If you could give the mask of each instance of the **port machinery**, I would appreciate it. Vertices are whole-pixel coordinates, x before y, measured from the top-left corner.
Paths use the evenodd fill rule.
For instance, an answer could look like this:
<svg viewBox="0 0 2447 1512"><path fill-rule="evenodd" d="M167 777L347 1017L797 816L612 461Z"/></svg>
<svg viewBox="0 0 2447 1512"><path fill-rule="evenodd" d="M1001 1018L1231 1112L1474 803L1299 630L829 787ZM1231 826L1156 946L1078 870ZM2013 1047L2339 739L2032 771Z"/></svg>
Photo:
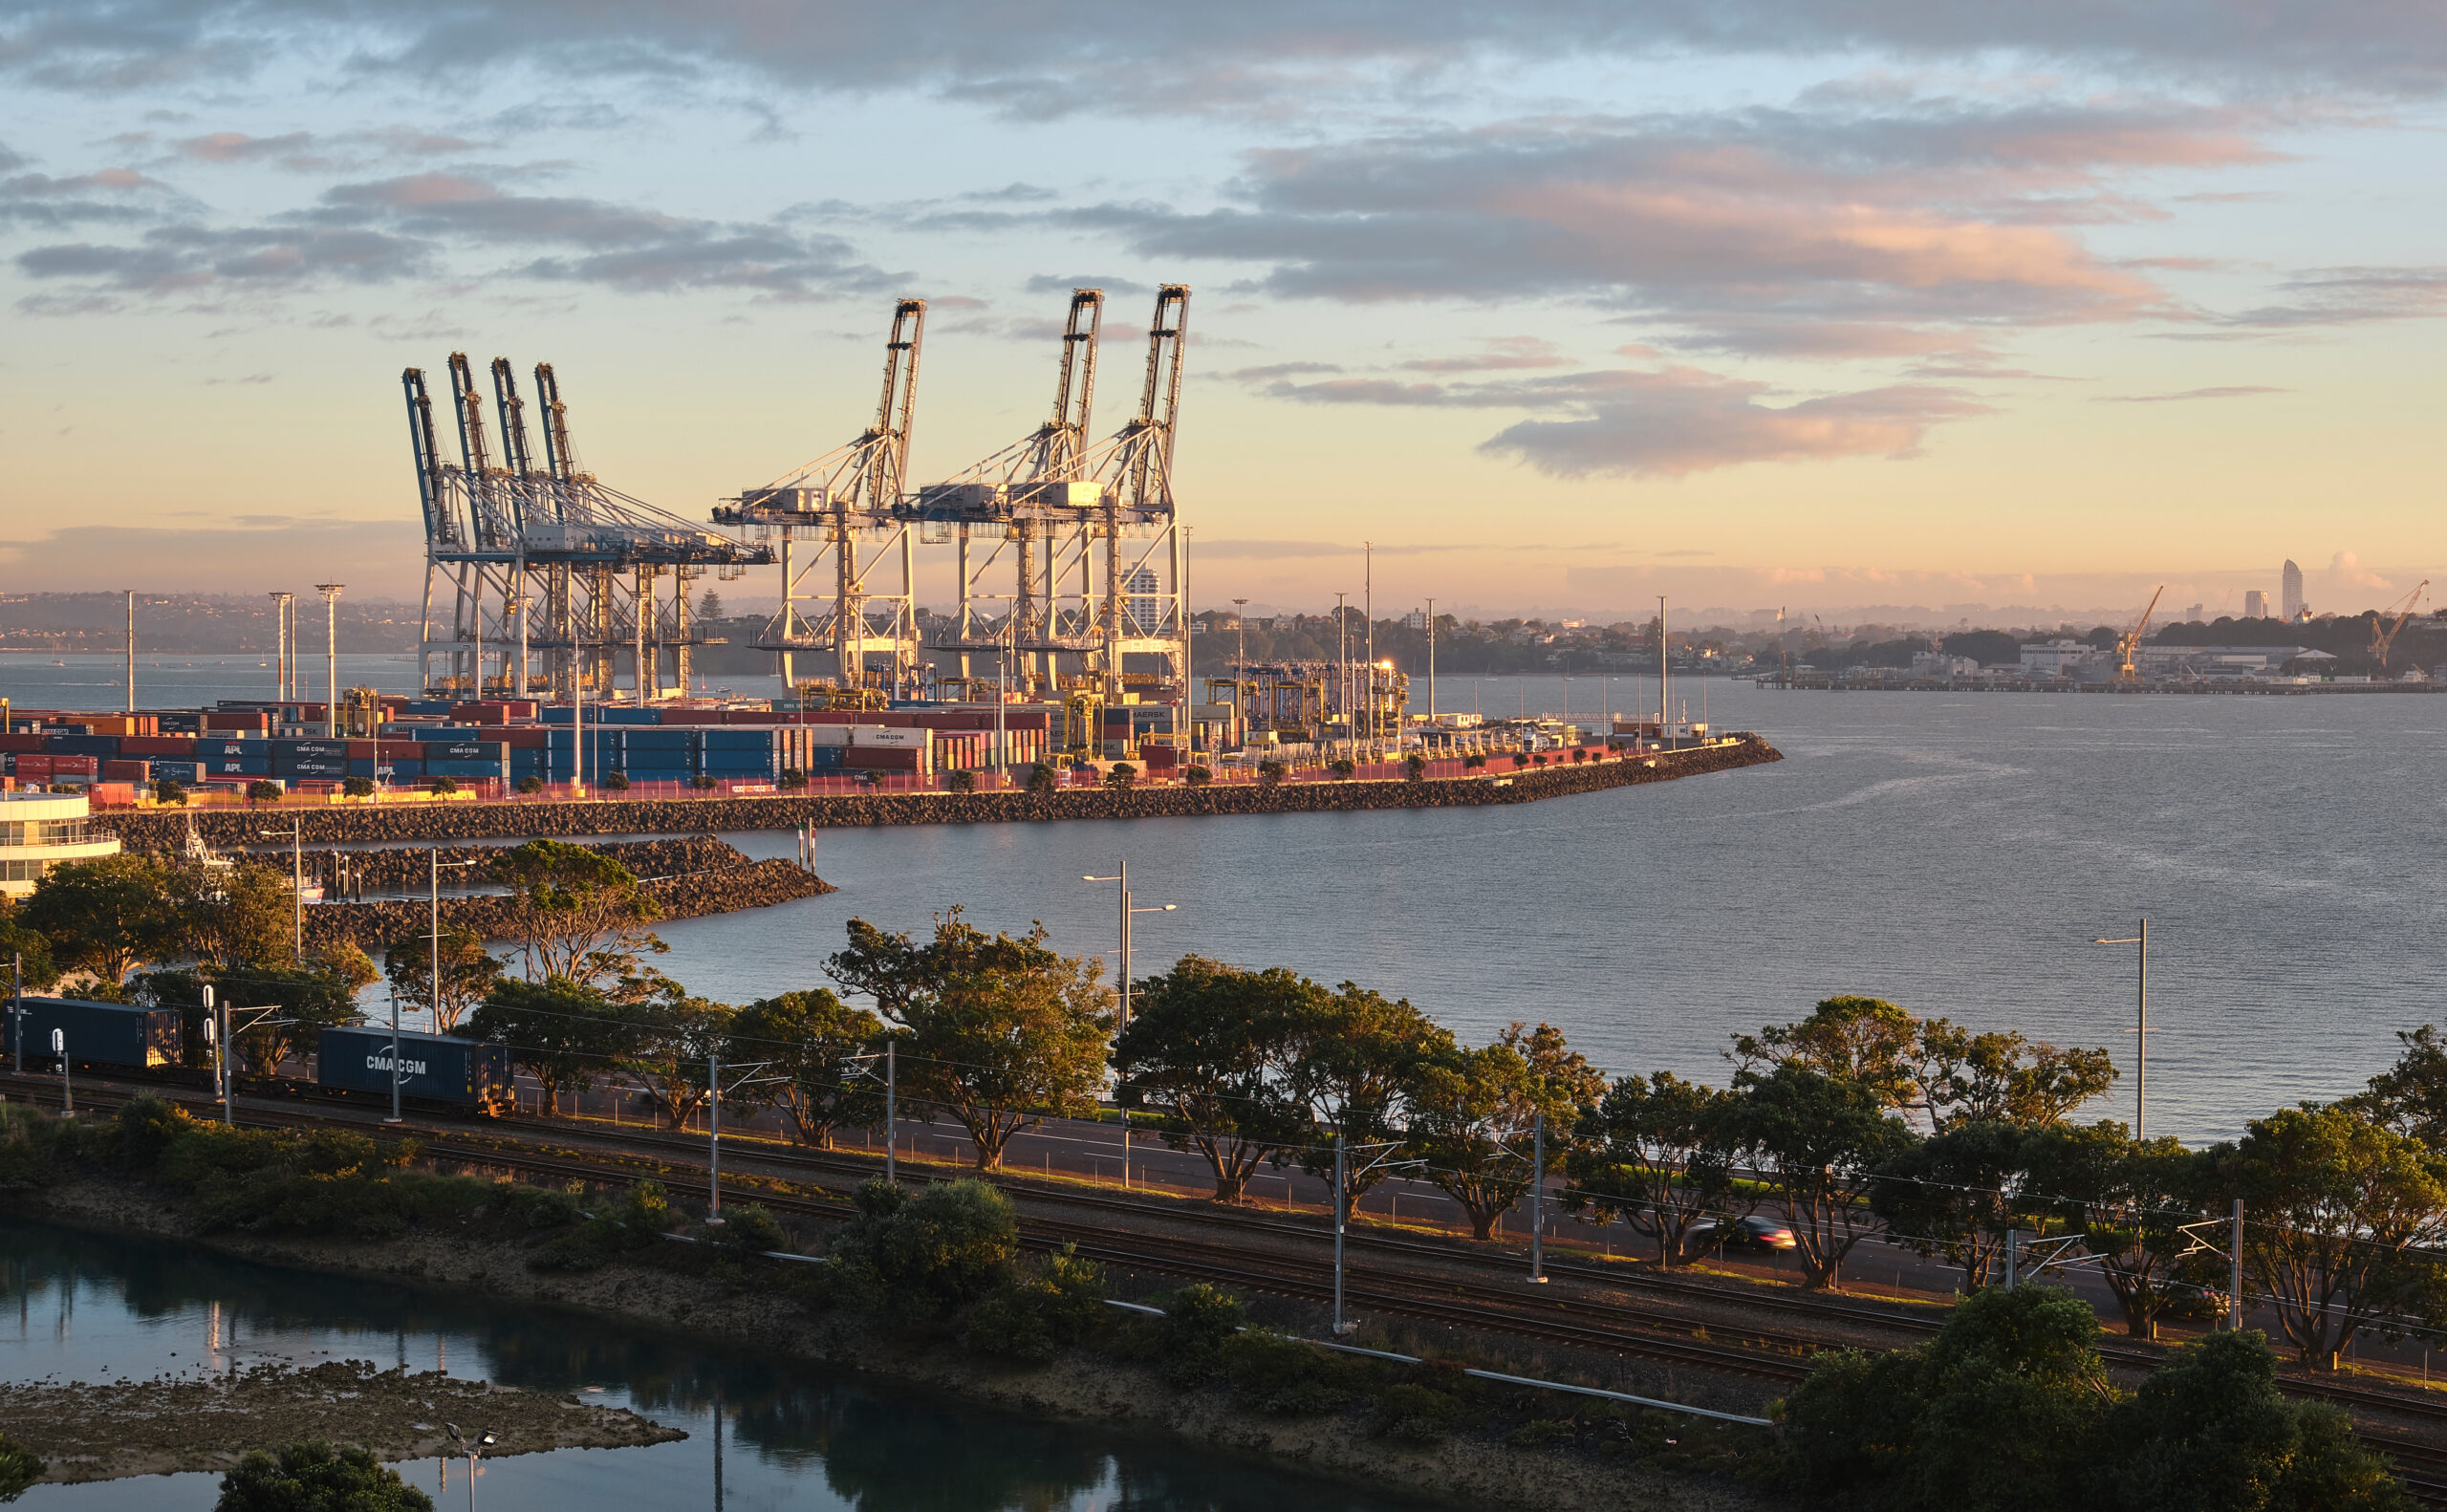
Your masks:
<svg viewBox="0 0 2447 1512"><path fill-rule="evenodd" d="M797 686L796 655L821 653L841 687L914 690L926 679L922 651L949 652L955 660L932 680L939 693L984 683L978 660L988 656L1014 689L1042 694L1061 690L1066 656L1109 705L1123 702L1127 658L1159 659L1155 683L1185 698L1189 672L1186 530L1178 525L1172 480L1189 289L1174 283L1158 289L1138 404L1128 422L1102 443L1090 443L1104 292L1074 289L1066 314L1050 417L1026 436L944 480L911 488L906 482L925 311L924 300L897 300L886 346L881 395L874 421L855 438L776 481L723 502L712 520L776 543L782 571L782 606L758 647L778 653L783 681ZM918 547L954 547L955 612L921 624L916 602ZM886 562L897 568L897 587L869 583L869 573ZM808 587L830 581L830 607ZM1136 687L1151 681L1144 670L1127 679Z"/></svg>
<svg viewBox="0 0 2447 1512"><path fill-rule="evenodd" d="M567 701L586 690L609 699L618 655L630 657L635 700L641 703L669 686L687 686L691 647L720 642L697 634L689 624L688 583L710 570L725 580L774 560L769 547L728 538L612 488L582 467L572 445L567 411L551 363L533 368L545 451L536 466L515 373L507 358L494 358L490 374L502 455L494 460L482 394L465 353L449 356L450 400L460 461L444 459L423 370L410 367L401 376L426 540L426 568L420 648L422 684L434 695L525 697L539 690ZM450 597L449 628L436 635L436 589Z"/></svg>

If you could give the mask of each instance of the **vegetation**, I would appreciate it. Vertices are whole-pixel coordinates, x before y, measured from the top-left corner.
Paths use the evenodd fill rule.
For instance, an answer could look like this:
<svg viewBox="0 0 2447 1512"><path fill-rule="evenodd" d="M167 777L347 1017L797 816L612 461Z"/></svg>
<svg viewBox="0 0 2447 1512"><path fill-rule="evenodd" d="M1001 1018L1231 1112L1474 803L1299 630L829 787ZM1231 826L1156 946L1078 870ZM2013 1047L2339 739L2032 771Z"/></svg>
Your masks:
<svg viewBox="0 0 2447 1512"><path fill-rule="evenodd" d="M868 1126L881 1119L883 1096L879 1077L856 1073L851 1063L880 1043L885 1032L882 1021L870 1011L846 1006L832 991L821 988L786 993L743 1005L731 1021L732 1054L742 1062L764 1062L768 1080L747 1090L737 1102L744 1112L776 1106L784 1112L794 1138L818 1148L829 1148L836 1128Z"/></svg>
<svg viewBox="0 0 2447 1512"><path fill-rule="evenodd" d="M1135 785L1138 772L1137 767L1129 762L1117 762L1105 773L1105 786L1115 789L1128 789Z"/></svg>
<svg viewBox="0 0 2447 1512"><path fill-rule="evenodd" d="M14 1501L46 1473L46 1462L5 1435L0 1435L0 1501Z"/></svg>
<svg viewBox="0 0 2447 1512"><path fill-rule="evenodd" d="M479 933L454 925L441 931L439 994L437 1001L432 934L415 934L385 948L382 969L402 1008L428 1013L437 1032L453 1033L462 1019L488 995L502 979L503 963L487 950Z"/></svg>
<svg viewBox="0 0 2447 1512"><path fill-rule="evenodd" d="M661 953L668 948L644 928L660 916L660 904L638 888L637 878L617 861L594 848L540 838L502 852L492 861L488 875L509 890L512 901L515 938L520 940L530 981L564 978L584 983L636 975L640 953Z"/></svg>
<svg viewBox="0 0 2447 1512"><path fill-rule="evenodd" d="M291 1443L274 1452L249 1451L237 1466L224 1475L214 1512L432 1512L434 1503L421 1489L405 1484L396 1471L379 1463L369 1451L357 1446L336 1447L317 1438Z"/></svg>
<svg viewBox="0 0 2447 1512"><path fill-rule="evenodd" d="M1308 1132L1304 1112L1291 1095L1292 1048L1305 1040L1304 1027L1327 1012L1331 997L1322 987L1281 967L1250 973L1193 955L1182 957L1169 973L1134 983L1133 1020L1117 1040L1112 1059L1119 1076L1118 1099L1125 1107L1157 1109L1160 1134L1171 1148L1197 1151L1213 1170L1217 1201L1239 1201L1261 1162L1305 1140Z"/></svg>

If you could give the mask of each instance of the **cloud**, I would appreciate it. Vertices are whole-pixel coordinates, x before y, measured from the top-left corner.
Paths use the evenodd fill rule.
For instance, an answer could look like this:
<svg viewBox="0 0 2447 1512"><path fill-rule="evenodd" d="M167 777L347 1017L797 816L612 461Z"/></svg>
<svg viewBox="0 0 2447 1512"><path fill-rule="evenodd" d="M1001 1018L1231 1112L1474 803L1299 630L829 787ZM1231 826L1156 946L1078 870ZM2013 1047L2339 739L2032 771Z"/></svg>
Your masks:
<svg viewBox="0 0 2447 1512"><path fill-rule="evenodd" d="M1405 370L1435 373L1456 373L1479 371L1552 368L1568 365L1568 361L1551 342L1533 335L1490 338L1482 344L1484 350L1476 355L1410 360L1399 365Z"/></svg>
<svg viewBox="0 0 2447 1512"><path fill-rule="evenodd" d="M1033 275L1024 285L1025 291L1031 293L1067 295L1078 289L1098 289L1110 295L1141 295L1153 292L1153 286L1124 277L1079 275L1072 276Z"/></svg>
<svg viewBox="0 0 2447 1512"><path fill-rule="evenodd" d="M1340 373L1345 370L1338 364L1314 361L1289 361L1240 369L1226 375L1231 381L1246 383L1263 383L1295 377Z"/></svg>
<svg viewBox="0 0 2447 1512"><path fill-rule="evenodd" d="M1958 388L1907 384L1823 397L1778 407L1758 402L1768 386L1683 366L1652 370L1612 370L1468 384L1411 383L1376 378L1342 378L1308 384L1275 383L1270 396L1303 402L1412 407L1522 408L1550 416L1517 422L1481 443L1481 452L1516 457L1543 472L1565 477L1615 474L1671 478L1746 463L1828 461L1859 456L1914 457L1933 425L1987 413L1987 407Z"/></svg>
<svg viewBox="0 0 2447 1512"><path fill-rule="evenodd" d="M1085 0L1050 26L1041 11L971 0L920 0L884 10L828 0L781 7L758 0L637 0L613 8L558 0L465 0L409 9L345 0L19 0L0 14L0 64L49 86L128 93L179 80L245 78L285 54L333 58L353 73L406 71L459 83L473 70L530 64L550 73L669 80L724 73L812 91L929 90L1034 118L1082 111L1161 113L1310 108L1369 94L1414 102L1432 88L1464 89L1489 70L1551 60L1562 38L1575 56L1605 61L1720 56L1894 59L1905 65L1992 60L2030 74L2070 69L2121 78L2149 75L2247 94L2337 86L2391 93L2433 94L2447 77L2447 18L2437 8L2376 0L2273 7L2245 0L2168 0L2144 8L2097 4L1965 5L1930 0L1530 0L1502 7L1440 0L1319 8L1282 0L1153 9Z"/></svg>
<svg viewBox="0 0 2447 1512"><path fill-rule="evenodd" d="M12 173L0 180L0 228L12 226L57 228L78 224L141 224L188 203L166 184L129 168L106 168L79 175L59 178L38 172ZM23 165L26 161L0 145L0 173Z"/></svg>
<svg viewBox="0 0 2447 1512"><path fill-rule="evenodd" d="M0 561L14 582L34 582L58 592L111 590L145 582L167 585L211 584L217 593L250 593L293 589L318 581L346 579L352 598L409 596L418 591L422 570L422 533L415 520L399 516L355 520L268 515L241 516L225 523L188 527L76 526L15 540L0 540Z"/></svg>
<svg viewBox="0 0 2447 1512"><path fill-rule="evenodd" d="M452 268L452 253L514 252L527 259L487 271L549 281L596 284L633 292L728 287L789 299L882 288L896 277L856 260L850 244L833 236L801 234L772 223L716 223L584 198L512 194L468 174L423 173L334 186L312 206L257 226L221 228L191 223L156 227L134 245L72 244L34 248L15 261L32 278L81 280L87 287L142 293L186 292L216 286L244 288L302 287L330 279L369 284L425 275ZM69 313L73 303L33 305Z"/></svg>
<svg viewBox="0 0 2447 1512"><path fill-rule="evenodd" d="M2227 315L2211 317L2223 327L2284 330L2350 325L2384 320L2435 318L2447 313L2447 265L2402 267L2353 267L2306 270L2286 280L2280 288L2290 299Z"/></svg>
<svg viewBox="0 0 2447 1512"><path fill-rule="evenodd" d="M215 163L244 162L268 158L293 157L307 148L314 139L301 130L263 139L231 130L190 138L172 143L172 150L182 157Z"/></svg>
<svg viewBox="0 0 2447 1512"><path fill-rule="evenodd" d="M2065 322L2128 320L2166 303L2149 275L2094 256L2066 226L2075 205L2125 205L2111 181L2145 169L2219 167L2260 161L2249 116L2207 107L2032 104L2004 108L1930 99L1870 114L1761 109L1700 117L1546 119L1250 152L1224 205L1202 210L1123 202L1042 213L1054 224L1118 238L1143 257L1225 259L1260 267L1259 287L1277 294L1354 302L1577 298L1617 307L1638 322L1686 327L1684 344L1756 355L1884 357L1976 348L1986 332Z"/></svg>
<svg viewBox="0 0 2447 1512"><path fill-rule="evenodd" d="M2093 402L2136 403L2149 403L2240 398L2291 392L2284 388L2261 385L2232 385L2204 387L2181 391L2156 394L2096 396Z"/></svg>

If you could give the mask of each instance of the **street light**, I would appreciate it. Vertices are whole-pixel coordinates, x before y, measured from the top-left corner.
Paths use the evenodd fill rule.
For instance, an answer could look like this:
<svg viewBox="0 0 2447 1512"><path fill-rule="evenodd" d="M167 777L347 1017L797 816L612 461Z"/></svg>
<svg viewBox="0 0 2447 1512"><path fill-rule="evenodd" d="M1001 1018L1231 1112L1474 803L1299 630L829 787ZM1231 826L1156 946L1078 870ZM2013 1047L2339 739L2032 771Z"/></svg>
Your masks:
<svg viewBox="0 0 2447 1512"><path fill-rule="evenodd" d="M292 814L291 831L288 836L292 842L293 946L296 963L303 966L302 933L302 817ZM279 831L259 831L259 837L280 838Z"/></svg>
<svg viewBox="0 0 2447 1512"><path fill-rule="evenodd" d="M442 994L441 937L439 923L439 873L445 865L454 869L472 867L478 863L473 858L444 864L439 859L439 846L429 847L429 958L430 977L429 1020L434 1033L444 1032L441 1017ZM402 1122L400 1029L398 994L393 992L391 1002L391 1049L392 1112L385 1122L395 1124Z"/></svg>
<svg viewBox="0 0 2447 1512"><path fill-rule="evenodd" d="M2139 933L2133 937L2093 940L2094 944L2134 944L2138 947L2137 988L2137 1026L2132 1032L2136 1033L2136 1068L2134 1138L2136 1144L2145 1137L2146 1036L2150 1031L2147 1019L2148 956L2148 921L2145 917L2139 923Z"/></svg>
<svg viewBox="0 0 2447 1512"><path fill-rule="evenodd" d="M339 739L338 691L336 681L336 599L346 585L335 583L314 585L324 597L327 610L327 739Z"/></svg>
<svg viewBox="0 0 2447 1512"><path fill-rule="evenodd" d="M1125 859L1115 875L1085 875L1082 880L1090 883L1117 882L1120 978L1119 1011L1115 1033L1117 1038L1127 1027L1130 1016L1133 962L1133 933L1131 920L1134 914L1177 912L1178 905L1170 904L1141 908L1134 907L1127 864ZM1128 1192L1130 1179L1129 1154L1130 1128L1127 1108L1122 1108L1122 1187Z"/></svg>

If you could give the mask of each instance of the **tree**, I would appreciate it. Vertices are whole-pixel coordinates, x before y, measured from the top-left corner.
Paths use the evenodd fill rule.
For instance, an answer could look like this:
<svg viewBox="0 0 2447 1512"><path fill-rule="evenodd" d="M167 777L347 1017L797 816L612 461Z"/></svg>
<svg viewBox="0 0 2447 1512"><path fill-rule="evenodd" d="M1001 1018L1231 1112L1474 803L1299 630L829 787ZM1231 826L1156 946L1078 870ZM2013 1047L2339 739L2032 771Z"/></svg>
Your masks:
<svg viewBox="0 0 2447 1512"><path fill-rule="evenodd" d="M1735 1203L1730 1156L1737 1099L1730 1092L1689 1082L1663 1070L1619 1079L1595 1104L1583 1107L1576 1118L1574 1143L1567 1158L1566 1207L1600 1225L1618 1219L1659 1243L1660 1263L1670 1268L1686 1261L1689 1234L1705 1218L1725 1213Z"/></svg>
<svg viewBox="0 0 2447 1512"><path fill-rule="evenodd" d="M620 1004L616 1010L628 1026L615 1070L659 1112L667 1130L681 1130L711 1095L710 1078L715 1058L729 1059L728 1029L735 1012L729 1005L687 994L677 983L663 980L641 1002Z"/></svg>
<svg viewBox="0 0 2447 1512"><path fill-rule="evenodd" d="M956 769L946 773L945 784L948 790L957 793L970 793L976 790L976 773L967 769Z"/></svg>
<svg viewBox="0 0 2447 1512"><path fill-rule="evenodd" d="M1025 937L985 936L952 912L939 919L935 937L922 946L853 919L850 945L827 964L834 979L874 998L879 1010L904 1026L901 1079L916 1106L962 1123L976 1145L979 1169L998 1170L1009 1138L1046 1114L1075 1115L1093 1112L1112 1026L1113 994L1097 983L1100 965L1046 950L1041 924Z"/></svg>
<svg viewBox="0 0 2447 1512"><path fill-rule="evenodd" d="M1054 791L1056 785L1056 775L1052 767L1041 762L1031 765L1026 783L1026 790L1031 794L1040 795L1049 795Z"/></svg>
<svg viewBox="0 0 2447 1512"><path fill-rule="evenodd" d="M1256 770L1261 784L1269 787L1277 786L1284 780L1287 770L1285 764L1278 760L1265 759L1258 763Z"/></svg>
<svg viewBox="0 0 2447 1512"><path fill-rule="evenodd" d="M50 940L25 921L20 907L0 899L0 958L10 958L17 962L15 971L25 986L38 990L52 986L59 977L59 967L55 964Z"/></svg>
<svg viewBox="0 0 2447 1512"><path fill-rule="evenodd" d="M1426 765L1425 758L1414 751L1404 759L1405 773L1408 780L1414 782L1423 781Z"/></svg>
<svg viewBox="0 0 2447 1512"><path fill-rule="evenodd" d="M284 789L281 784L267 780L257 780L247 783L245 794L249 803L277 802L284 796Z"/></svg>
<svg viewBox="0 0 2447 1512"><path fill-rule="evenodd" d="M639 952L662 953L668 947L643 927L661 916L660 904L638 889L636 877L617 861L591 848L540 838L504 852L491 863L490 875L509 889L515 938L522 940L529 980L542 982L558 976L585 982L636 974Z"/></svg>
<svg viewBox="0 0 2447 1512"><path fill-rule="evenodd" d="M1756 1035L1737 1035L1730 1057L1740 1070L1792 1065L1870 1087L1888 1110L1918 1114L1932 1134L1964 1120L2035 1124L2059 1123L2073 1108L2110 1087L2116 1074L2105 1049L2063 1049L2009 1031L1975 1035L1942 1018L1924 1021L1884 999L1843 995L1821 1001L1806 1020L1765 1027Z"/></svg>
<svg viewBox="0 0 2447 1512"><path fill-rule="evenodd" d="M156 781L153 785L153 795L157 804L167 807L184 807L187 801L187 791L184 786L173 780L164 778Z"/></svg>
<svg viewBox="0 0 2447 1512"><path fill-rule="evenodd" d="M293 963L297 943L297 904L292 876L287 870L243 858L230 867L173 866L166 873L187 954L214 967L265 966Z"/></svg>
<svg viewBox="0 0 2447 1512"><path fill-rule="evenodd" d="M631 786L631 781L624 771L616 770L600 775L600 785L607 790L617 792L627 791Z"/></svg>
<svg viewBox="0 0 2447 1512"><path fill-rule="evenodd" d="M181 953L183 942L173 869L147 855L126 853L83 861L63 862L50 868L12 913L19 923L49 940L54 965L66 972L84 971L115 988L138 963L172 959Z"/></svg>
<svg viewBox="0 0 2447 1512"><path fill-rule="evenodd" d="M376 786L370 778L352 776L343 780L342 790L345 796L359 798L372 797L376 790Z"/></svg>
<svg viewBox="0 0 2447 1512"><path fill-rule="evenodd" d="M1489 1240L1495 1221L1567 1156L1578 1108L1601 1096L1606 1083L1582 1055L1568 1049L1561 1032L1543 1023L1532 1033L1516 1021L1488 1046L1421 1062L1409 1088L1409 1147L1427 1160L1426 1177L1459 1202L1471 1220L1474 1239ZM1534 1125L1544 1114L1548 1165L1541 1170L1534 1163Z"/></svg>
<svg viewBox="0 0 2447 1512"><path fill-rule="evenodd" d="M1116 789L1126 789L1134 786L1138 773L1137 767L1127 762L1117 762L1106 772L1105 783L1107 787Z"/></svg>
<svg viewBox="0 0 2447 1512"><path fill-rule="evenodd" d="M1206 766L1194 764L1183 768L1182 779L1186 785L1193 788L1202 788L1211 784L1213 772Z"/></svg>
<svg viewBox="0 0 2447 1512"><path fill-rule="evenodd" d="M1133 1018L1115 1044L1113 1060L1120 1080L1116 1097L1125 1107L1154 1107L1162 1113L1161 1135L1172 1148L1197 1150L1214 1173L1216 1201L1238 1201L1262 1160L1303 1139L1310 1131L1289 1088L1290 1055L1306 1023L1324 1010L1330 996L1323 988L1283 967L1248 972L1191 954L1181 958L1168 973L1134 983Z"/></svg>
<svg viewBox="0 0 2447 1512"><path fill-rule="evenodd" d="M759 1000L739 1007L729 1026L733 1052L742 1061L769 1062L767 1074L781 1078L747 1090L739 1102L742 1109L780 1106L797 1141L830 1149L834 1129L877 1122L883 1112L881 1085L848 1063L852 1058L878 1048L886 1035L885 1025L872 1012L844 1004L831 990L816 988Z"/></svg>
<svg viewBox="0 0 2447 1512"><path fill-rule="evenodd" d="M2101 1261L2100 1270L2115 1295L2132 1337L2155 1340L2157 1318L2198 1297L2203 1281L2223 1288L2228 1278L2200 1274L2203 1264L2216 1258L2206 1253L2184 1260L2196 1243L2184 1225L2202 1220L2198 1199L2212 1176L2203 1158L2172 1136L2135 1143L2122 1123L2105 1121L2084 1128L2053 1128L2033 1132L2025 1150L2028 1186L2035 1199L2081 1237L2085 1250Z"/></svg>
<svg viewBox="0 0 2447 1512"><path fill-rule="evenodd" d="M1818 1289L1838 1285L1842 1261L1875 1221L1864 1203L1873 1172L1897 1160L1914 1137L1902 1121L1889 1114L1870 1082L1838 1079L1798 1064L1786 1064L1765 1073L1744 1070L1736 1077L1742 1099L1737 1124L1741 1145L1760 1159L1761 1171L1794 1235L1808 1288Z"/></svg>
<svg viewBox="0 0 2447 1512"><path fill-rule="evenodd" d="M357 1446L334 1446L318 1438L292 1442L272 1453L251 1451L223 1478L214 1512L432 1512L433 1502L421 1489L405 1484L396 1471L379 1462L369 1450Z"/></svg>
<svg viewBox="0 0 2447 1512"><path fill-rule="evenodd" d="M2371 1079L2368 1091L2350 1100L2368 1111L2374 1119L2436 1150L2447 1150L2447 1042L2435 1026L2426 1025L2415 1031L2399 1031L2397 1037L2403 1048L2397 1060L2385 1071Z"/></svg>
<svg viewBox="0 0 2447 1512"><path fill-rule="evenodd" d="M503 976L468 1018L464 1034L508 1046L512 1062L539 1083L545 1115L558 1114L561 1093L587 1090L603 1080L615 1058L627 1051L635 1028L624 1013L595 985L558 977L538 983Z"/></svg>
<svg viewBox="0 0 2447 1512"><path fill-rule="evenodd" d="M1307 1018L1294 1044L1287 1082L1310 1127L1331 1131L1351 1146L1401 1146L1409 1111L1406 1096L1420 1068L1433 1060L1459 1055L1456 1038L1404 1000L1393 1001L1347 981L1330 997L1322 1011ZM1346 1161L1344 1220L1362 1195L1384 1178L1389 1169L1370 1156ZM1321 1179L1332 1179L1335 1162L1332 1146L1314 1136L1295 1154L1300 1167Z"/></svg>
<svg viewBox="0 0 2447 1512"><path fill-rule="evenodd" d="M2316 1508L2323 1512L2389 1512L2408 1505L2384 1461L2357 1444L2350 1418L2328 1404L2287 1399L2278 1389L2276 1356L2261 1332L2217 1331L2180 1349L2132 1395L2110 1411L2087 1458L2093 1481L2089 1504L2151 1512L2257 1512Z"/></svg>
<svg viewBox="0 0 2447 1512"><path fill-rule="evenodd" d="M354 1023L357 1018L356 993L360 984L347 961L311 962L306 966L227 966L208 972L221 1003L236 1007L272 1007L279 1010L262 1023L234 1036L239 1058L247 1069L258 1074L275 1074L282 1063L315 1047L321 1029Z"/></svg>
<svg viewBox="0 0 2447 1512"><path fill-rule="evenodd" d="M2020 1198L2028 1132L2010 1122L1972 1121L1957 1124L1924 1141L1914 1143L1873 1176L1869 1194L1870 1207L1898 1243L1927 1257L1939 1257L1964 1271L1966 1290L1985 1288L2001 1265L2010 1230L2022 1225L2028 1203Z"/></svg>
<svg viewBox="0 0 2447 1512"><path fill-rule="evenodd" d="M1337 757L1328 763L1328 769L1337 780L1348 780L1355 774L1356 763L1349 758Z"/></svg>
<svg viewBox="0 0 2447 1512"><path fill-rule="evenodd" d="M490 993L503 975L503 962L487 951L480 933L452 925L441 931L439 1003L435 1000L434 954L431 934L419 934L394 942L385 948L382 969L403 1008L428 1013L436 1033L453 1033L461 1019Z"/></svg>
<svg viewBox="0 0 2447 1512"><path fill-rule="evenodd" d="M2276 1305L2282 1330L2303 1362L2320 1370L2335 1370L2340 1350L2353 1335L2404 1309L2433 1310L2438 1291L2432 1265L2416 1253L2447 1240L2447 1157L2380 1124L2359 1106L2337 1104L2286 1110L2249 1125L2241 1145L2217 1148L2226 1186L2247 1204L2244 1251L2247 1272Z"/></svg>
<svg viewBox="0 0 2447 1512"><path fill-rule="evenodd" d="M727 611L718 591L709 588L703 593L698 613L701 621L711 622L723 618Z"/></svg>
<svg viewBox="0 0 2447 1512"><path fill-rule="evenodd" d="M916 1196L877 1177L860 1184L852 1194L857 1212L834 1240L826 1264L852 1295L912 1319L941 1318L982 1297L1009 1275L1018 1248L1015 1213L1007 1197L988 1183L973 1178L927 1187Z"/></svg>

